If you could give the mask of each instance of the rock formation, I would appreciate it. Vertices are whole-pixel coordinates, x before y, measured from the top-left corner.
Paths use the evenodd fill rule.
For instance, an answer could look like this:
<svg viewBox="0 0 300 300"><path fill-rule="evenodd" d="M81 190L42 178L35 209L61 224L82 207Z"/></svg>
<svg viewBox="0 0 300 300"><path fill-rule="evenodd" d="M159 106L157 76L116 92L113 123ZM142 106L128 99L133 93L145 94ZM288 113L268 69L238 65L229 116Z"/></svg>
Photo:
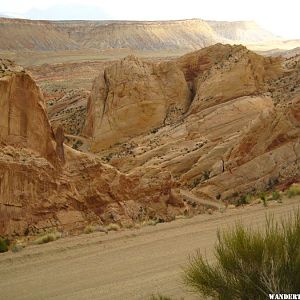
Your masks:
<svg viewBox="0 0 300 300"><path fill-rule="evenodd" d="M194 191L214 197L220 194L222 199L243 194L255 192L257 190L263 190L267 188L271 188L275 185L288 179L298 178L299 174L300 150L300 121L299 117L300 111L300 95L286 107L271 108L263 111L247 126L235 145L225 155L225 164L223 172L216 172L213 177Z"/></svg>
<svg viewBox="0 0 300 300"><path fill-rule="evenodd" d="M164 62L157 64L148 62L144 62L132 56L130 56L107 68L95 81L88 107L88 120L85 133L93 138L92 149L94 151L100 150L157 127L178 121L188 108L190 103L190 91L182 73L175 63L171 62Z"/></svg>
<svg viewBox="0 0 300 300"><path fill-rule="evenodd" d="M80 230L87 224L91 222L100 224L113 222L117 222L124 225L150 218L171 219L178 213L183 213L185 206L180 198L174 201L174 191L177 187L168 171L159 171L160 176L156 177L152 167L145 170L138 170L129 175L122 174L114 168L103 164L99 158L75 151L63 144L64 136L62 128L58 127L54 135L45 112L43 99L37 86L26 72L9 61L1 60L0 96L0 105L2 113L0 133L0 235L8 236L30 234L37 233L54 227L63 230L73 231Z"/></svg>
<svg viewBox="0 0 300 300"><path fill-rule="evenodd" d="M279 58L265 58L251 52L244 47L218 44L173 60L164 62L146 62L131 56L106 67L95 80L88 104L85 137L81 136L83 153L64 145L63 125L53 130L45 113L43 97L32 78L21 68L6 60L0 60L0 106L2 113L0 121L0 235L19 235L35 233L54 227L72 232L80 230L88 223L102 224L116 222L126 226L149 219L170 220L177 214L200 212L207 206L217 208L222 200L233 201L248 193L256 194L278 184L299 180L300 128L299 57L285 59ZM89 153L89 145L94 154Z"/></svg>
<svg viewBox="0 0 300 300"><path fill-rule="evenodd" d="M91 119L87 124L100 124L92 134L92 150L97 152L102 158L123 172L133 172L138 169L155 166L157 170L168 170L184 189L192 190L197 196L207 200L226 199L233 201L245 193L256 193L269 188L275 184L299 177L299 136L297 88L289 89L299 81L298 63L277 58L268 58L257 55L244 47L218 44L186 55L174 61L182 73L191 92L191 103L185 113L170 123L162 123L159 127L148 121L143 127L143 132L138 130L130 135L126 135L127 130L117 139L119 144L101 144L101 137L105 136L105 131L96 115L88 114ZM115 92L113 98L107 98L108 102L106 105L112 108L110 114L114 114L113 104L131 95L130 83L126 83L121 97ZM97 93L104 85L98 78L95 82L88 111L93 112L100 107L95 100ZM120 122L115 118L110 130L110 135L115 130L120 135L119 127L126 128L127 124L132 125L132 119ZM167 94L172 86L162 86ZM116 90L116 86L110 86L110 92ZM117 79L121 74L114 74ZM136 95L135 99L144 98ZM140 118L141 114L134 117ZM131 74L126 77L131 78Z"/></svg>
<svg viewBox="0 0 300 300"><path fill-rule="evenodd" d="M11 61L5 60L0 60L0 105L1 109L0 132L0 140L5 144L20 148L27 148L36 152L43 157L55 164L57 159L55 151L55 144L53 138L53 132L49 122L45 113L45 104L39 89L29 75L20 67L14 65Z"/></svg>

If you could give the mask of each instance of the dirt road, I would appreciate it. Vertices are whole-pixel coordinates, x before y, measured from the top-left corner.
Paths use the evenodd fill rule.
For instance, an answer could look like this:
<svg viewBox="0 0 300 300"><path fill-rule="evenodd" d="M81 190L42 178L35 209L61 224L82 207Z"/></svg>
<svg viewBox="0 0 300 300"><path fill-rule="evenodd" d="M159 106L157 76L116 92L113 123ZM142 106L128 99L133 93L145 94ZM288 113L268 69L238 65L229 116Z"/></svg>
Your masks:
<svg viewBox="0 0 300 300"><path fill-rule="evenodd" d="M266 213L273 213L277 217L287 214L299 206L300 198L291 200L284 200L283 204L272 203L267 210L260 205L244 208L228 210L224 213L215 213L211 215L202 215L189 219L182 219L169 223L160 224L139 229L110 232L107 236L103 233L96 233L61 239L52 243L29 247L18 253L7 253L0 255L0 300L15 300L24 299L28 300L59 299L64 300L91 299L126 300L143 299L147 300L154 293L160 293L165 295L174 296L174 299L198 299L185 291L181 281L181 267L185 265L188 255L192 253L199 248L211 257L211 250L216 240L216 232L218 228L225 228L240 220L248 225L263 226L264 218Z"/></svg>

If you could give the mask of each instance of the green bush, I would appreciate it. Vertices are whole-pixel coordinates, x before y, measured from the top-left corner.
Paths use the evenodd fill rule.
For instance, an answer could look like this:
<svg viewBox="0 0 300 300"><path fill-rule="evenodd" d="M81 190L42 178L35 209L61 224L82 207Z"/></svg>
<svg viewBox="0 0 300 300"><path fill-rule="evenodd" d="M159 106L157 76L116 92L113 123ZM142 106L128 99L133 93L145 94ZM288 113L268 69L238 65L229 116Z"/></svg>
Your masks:
<svg viewBox="0 0 300 300"><path fill-rule="evenodd" d="M263 191L260 195L260 199L262 200L264 206L267 207L268 206L266 193L264 192Z"/></svg>
<svg viewBox="0 0 300 300"><path fill-rule="evenodd" d="M42 244L51 242L56 240L60 238L61 238L61 233L57 232L49 232L51 233L47 233L39 237L35 240L32 242L35 244Z"/></svg>
<svg viewBox="0 0 300 300"><path fill-rule="evenodd" d="M121 229L119 225L115 223L111 223L106 227L107 231L119 231Z"/></svg>
<svg viewBox="0 0 300 300"><path fill-rule="evenodd" d="M210 177L210 171L206 170L203 172L203 176L204 180L208 180Z"/></svg>
<svg viewBox="0 0 300 300"><path fill-rule="evenodd" d="M281 198L281 196L279 192L275 190L275 191L272 192L272 200L280 200Z"/></svg>
<svg viewBox="0 0 300 300"><path fill-rule="evenodd" d="M251 195L242 195L238 200L237 198L236 205L239 206L249 204L251 201Z"/></svg>
<svg viewBox="0 0 300 300"><path fill-rule="evenodd" d="M271 218L267 218L266 227L261 231L257 230L251 231L238 223L232 231L224 232L218 232L218 239L215 249L216 262L212 264L198 252L197 254L191 257L188 267L184 270L184 281L191 290L199 294L210 297L214 299L230 300L241 299L267 299L269 293L299 293L300 289L300 211L280 222L275 221Z"/></svg>
<svg viewBox="0 0 300 300"><path fill-rule="evenodd" d="M95 226L89 225L87 225L84 229L84 233L87 234L93 233L95 230Z"/></svg>
<svg viewBox="0 0 300 300"><path fill-rule="evenodd" d="M9 242L7 240L0 238L0 253L3 253L8 251Z"/></svg>
<svg viewBox="0 0 300 300"><path fill-rule="evenodd" d="M287 191L287 196L290 198L294 197L298 195L300 195L300 186L298 185L291 185Z"/></svg>

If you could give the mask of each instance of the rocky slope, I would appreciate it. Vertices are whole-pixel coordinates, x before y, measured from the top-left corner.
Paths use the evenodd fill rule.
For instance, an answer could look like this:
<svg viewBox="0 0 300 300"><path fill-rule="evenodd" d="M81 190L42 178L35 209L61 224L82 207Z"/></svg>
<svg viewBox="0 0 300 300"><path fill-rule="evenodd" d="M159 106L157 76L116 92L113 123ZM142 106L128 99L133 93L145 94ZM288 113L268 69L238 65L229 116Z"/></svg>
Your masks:
<svg viewBox="0 0 300 300"><path fill-rule="evenodd" d="M87 224L92 223L99 224L117 222L126 225L151 218L167 220L173 218L177 214L189 209L184 203L176 191L176 185L168 171L159 171L160 177L155 176L154 168L148 168L144 170L138 170L130 175L126 175L109 166L102 163L98 157L78 152L64 145L64 136L62 127L58 127L54 133L45 112L44 101L39 89L29 75L21 68L6 60L0 60L0 105L2 113L0 128L0 235L8 236L28 234L33 234L52 228L71 231L81 230Z"/></svg>
<svg viewBox="0 0 300 300"><path fill-rule="evenodd" d="M65 143L76 148L81 142L76 139L71 138L70 136L81 134L85 123L87 106L87 102L94 78L98 75L101 70L113 63L113 61L87 61L89 62L71 63L47 64L31 67L26 69L31 75L42 91L46 104L47 113L52 127L56 128L60 125L63 126L66 137Z"/></svg>
<svg viewBox="0 0 300 300"><path fill-rule="evenodd" d="M140 133L146 132L150 129L171 123L179 119L186 111L190 103L190 91L186 82L183 74L174 62L170 62L157 64L148 62L144 62L132 56L130 56L107 68L96 80L88 106L88 116L85 130L85 134L94 138L93 149L104 148L123 141Z"/></svg>
<svg viewBox="0 0 300 300"><path fill-rule="evenodd" d="M110 78L109 85L102 74L95 81L89 103L86 135L90 136L91 150L101 155L103 159L124 172L133 172L138 169L153 166L160 170L168 170L180 184L182 188L191 190L199 197L204 199L233 201L247 193L257 193L278 183L297 179L299 175L300 135L298 117L299 112L298 71L297 57L288 61L281 58L268 58L255 54L244 47L218 44L186 55L172 62L180 69L173 73L179 78L183 75L190 91L188 108L170 123L153 123L142 114L144 94L144 90L131 85L140 81L118 82L118 78L123 76L123 69L128 79L132 76L138 66L143 65L142 61L132 58L125 59L104 71ZM172 95L180 85L175 77L172 85L163 85L158 88L150 84L152 93ZM109 134L118 138L107 143L106 137L108 126L100 121L106 118L112 120L109 127ZM125 111L130 110L130 118L125 121L127 117L114 117L120 108ZM127 125L134 121L139 127L128 135ZM153 73L145 73L142 82L152 83ZM111 97L103 96L108 89ZM157 68L165 64L157 63ZM182 98L177 96L179 104ZM112 69L120 72L111 73ZM93 124L94 131L89 130ZM104 102L107 109L103 110ZM152 97L156 101L160 98ZM295 84L297 88L291 89Z"/></svg>
<svg viewBox="0 0 300 300"><path fill-rule="evenodd" d="M71 50L78 49L79 47L76 42L70 39L67 34L56 29L51 22L47 21L35 21L19 19L14 19L0 18L0 50L18 50L22 51L27 50L38 50L42 51L49 50Z"/></svg>
<svg viewBox="0 0 300 300"><path fill-rule="evenodd" d="M277 38L253 22L228 22L206 21L198 19L174 21L154 21L150 22L118 21L59 21L55 22L47 21L34 21L28 20L0 18L0 50L69 50L81 48L95 48L99 49L124 48L143 50L156 50L171 49L176 50L180 49L189 50L193 50L205 47L219 42L236 43L258 43Z"/></svg>
<svg viewBox="0 0 300 300"><path fill-rule="evenodd" d="M287 59L262 57L241 46L217 44L169 61L144 61L132 56L106 65L95 80L88 102L84 135L70 137L81 141L78 152L65 145L63 126L77 134L80 129L76 128L80 109L85 107L82 99L77 99L77 94L46 98L51 104L49 110L55 129L50 124L46 114L43 96L30 75L8 60L0 60L0 104L2 115L0 122L0 235L9 236L37 233L54 227L72 232L81 231L88 224L106 224L114 222L127 226L150 219L163 221L172 219L178 214L191 214L205 210L207 206L215 208L221 207L222 202L234 202L247 194L256 194L278 184L300 181L300 127L299 56ZM71 116L78 118L74 123L64 124ZM68 117L58 118L65 113Z"/></svg>

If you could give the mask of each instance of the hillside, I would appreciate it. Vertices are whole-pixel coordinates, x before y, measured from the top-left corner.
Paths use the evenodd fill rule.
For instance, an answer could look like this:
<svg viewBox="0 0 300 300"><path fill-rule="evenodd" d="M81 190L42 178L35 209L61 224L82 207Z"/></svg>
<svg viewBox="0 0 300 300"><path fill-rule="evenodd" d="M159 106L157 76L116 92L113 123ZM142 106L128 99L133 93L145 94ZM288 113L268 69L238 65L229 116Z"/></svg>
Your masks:
<svg viewBox="0 0 300 300"><path fill-rule="evenodd" d="M65 50L78 49L79 47L75 42L68 38L68 36L63 32L61 32L55 28L51 22L45 21L33 21L29 20L17 19L0 18L0 50L8 50L12 51L17 50L25 51L23 50L39 50L43 51L48 50Z"/></svg>
<svg viewBox="0 0 300 300"><path fill-rule="evenodd" d="M126 48L138 50L162 50L166 49L179 50L193 50L205 47L219 42L234 43L261 43L267 40L273 40L277 38L253 22L229 22L207 21L197 19L173 21L70 21L37 21L17 19L0 18L0 50L36 50L40 51L51 50L72 50L81 48L88 49L95 49Z"/></svg>
<svg viewBox="0 0 300 300"><path fill-rule="evenodd" d="M299 79L299 57L294 60L285 60L281 58L270 58L261 56L240 45L236 46L218 44L187 54L175 60L156 63L143 61L131 55L105 68L95 80L88 103L86 127L82 134L90 138L90 150L123 172L131 172L136 169L153 166L160 170L168 170L184 189L189 189L201 198L234 202L247 193L254 194L267 189L279 183L294 180L299 176Z"/></svg>
<svg viewBox="0 0 300 300"><path fill-rule="evenodd" d="M263 191L280 188L299 181L300 135L299 56L288 59L263 57L240 45L216 44L171 60L143 60L132 55L114 62L100 63L82 63L31 68L31 72L41 86L43 93L28 72L7 59L0 60L0 105L2 112L0 129L0 235L12 237L25 234L34 235L53 229L75 233L81 232L89 223L104 226L115 223L122 227L132 227L142 222L162 222L174 220L177 215L191 216L212 209L219 209L230 203L237 204L249 194L254 199ZM98 73L91 89L90 79ZM58 86L65 77L66 87ZM48 106L48 116L46 112L45 98Z"/></svg>

